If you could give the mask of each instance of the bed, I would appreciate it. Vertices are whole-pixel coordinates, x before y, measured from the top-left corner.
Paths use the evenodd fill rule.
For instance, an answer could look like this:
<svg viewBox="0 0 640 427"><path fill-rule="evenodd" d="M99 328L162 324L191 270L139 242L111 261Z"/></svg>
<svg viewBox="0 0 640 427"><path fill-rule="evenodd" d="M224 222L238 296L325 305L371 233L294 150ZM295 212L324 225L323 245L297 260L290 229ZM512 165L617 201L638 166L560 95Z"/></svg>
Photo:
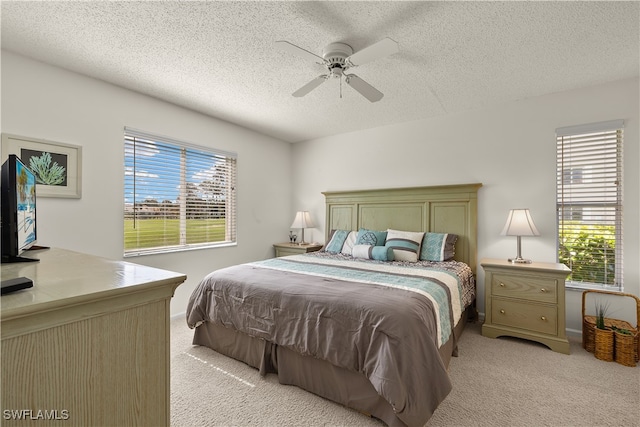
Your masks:
<svg viewBox="0 0 640 427"><path fill-rule="evenodd" d="M193 344L205 346L259 369L261 374L276 373L280 383L294 385L379 419L391 426L423 426L452 388L447 372L451 357L457 355L457 342L468 318L474 315L477 219L477 192L481 184L460 185L374 190L325 192L327 244L320 252L271 259L220 269L206 276L191 295L187 310L187 323L195 330ZM434 245L426 241L437 236L441 248L455 236L455 250L425 252Z"/></svg>

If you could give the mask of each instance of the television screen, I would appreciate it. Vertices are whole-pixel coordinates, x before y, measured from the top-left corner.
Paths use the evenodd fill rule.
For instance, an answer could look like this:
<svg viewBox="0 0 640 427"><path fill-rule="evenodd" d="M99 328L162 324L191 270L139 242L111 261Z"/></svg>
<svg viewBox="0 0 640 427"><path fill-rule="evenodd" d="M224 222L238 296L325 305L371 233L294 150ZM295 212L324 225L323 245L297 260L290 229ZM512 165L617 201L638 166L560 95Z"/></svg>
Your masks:
<svg viewBox="0 0 640 427"><path fill-rule="evenodd" d="M18 252L20 253L34 244L36 240L36 201L35 197L36 191L36 179L34 174L16 157L16 177L17 185L16 191L18 218L17 230L18 238Z"/></svg>
<svg viewBox="0 0 640 427"><path fill-rule="evenodd" d="M22 162L16 155L9 155L8 160L2 165L2 257L4 262L8 257L9 262L21 260L15 258L35 244L37 239L36 222L36 177Z"/></svg>

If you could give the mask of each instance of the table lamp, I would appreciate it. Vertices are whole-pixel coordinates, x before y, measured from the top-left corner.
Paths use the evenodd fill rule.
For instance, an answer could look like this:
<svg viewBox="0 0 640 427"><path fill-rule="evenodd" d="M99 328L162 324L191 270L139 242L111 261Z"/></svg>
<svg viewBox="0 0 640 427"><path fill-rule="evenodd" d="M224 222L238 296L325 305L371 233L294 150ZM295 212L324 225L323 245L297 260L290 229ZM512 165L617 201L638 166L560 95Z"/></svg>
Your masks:
<svg viewBox="0 0 640 427"><path fill-rule="evenodd" d="M514 258L509 258L508 261L512 263L531 263L531 260L522 258L521 253L521 236L536 236L540 235L535 225L528 209L512 209L509 213L505 226L500 235L517 236L517 256Z"/></svg>
<svg viewBox="0 0 640 427"><path fill-rule="evenodd" d="M311 228L315 227L315 226L308 211L298 211L290 228L297 228L301 229L301 238L300 245L304 245L308 244L304 239L304 228Z"/></svg>

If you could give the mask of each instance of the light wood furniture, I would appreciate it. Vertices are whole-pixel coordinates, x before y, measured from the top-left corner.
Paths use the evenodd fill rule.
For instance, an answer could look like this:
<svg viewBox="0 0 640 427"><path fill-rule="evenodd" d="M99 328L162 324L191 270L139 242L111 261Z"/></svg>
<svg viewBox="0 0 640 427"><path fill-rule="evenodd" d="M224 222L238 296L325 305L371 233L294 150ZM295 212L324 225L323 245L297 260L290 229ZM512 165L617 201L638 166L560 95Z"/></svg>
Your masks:
<svg viewBox="0 0 640 427"><path fill-rule="evenodd" d="M275 250L275 256L278 257L308 253L317 251L321 249L323 245L319 244L312 244L302 245L295 243L284 242L286 243L278 243L273 245Z"/></svg>
<svg viewBox="0 0 640 427"><path fill-rule="evenodd" d="M33 288L1 296L2 410L28 411L26 420L7 419L3 411L3 426L50 425L52 417L58 417L65 426L168 426L170 422L170 369L169 302L176 288L186 279L186 275L125 262L115 261L60 249L29 251L24 257L39 258L40 262L7 264L1 266L2 280L26 276L34 281ZM38 415L38 411L49 411L47 421L28 419Z"/></svg>
<svg viewBox="0 0 640 427"><path fill-rule="evenodd" d="M482 329L482 335L493 338L501 336L509 336L527 339L542 343L557 352L569 354L569 345L565 331L565 279L571 270L563 264L533 262L529 264L513 264L506 260L487 259L480 261L485 273L485 319Z"/></svg>

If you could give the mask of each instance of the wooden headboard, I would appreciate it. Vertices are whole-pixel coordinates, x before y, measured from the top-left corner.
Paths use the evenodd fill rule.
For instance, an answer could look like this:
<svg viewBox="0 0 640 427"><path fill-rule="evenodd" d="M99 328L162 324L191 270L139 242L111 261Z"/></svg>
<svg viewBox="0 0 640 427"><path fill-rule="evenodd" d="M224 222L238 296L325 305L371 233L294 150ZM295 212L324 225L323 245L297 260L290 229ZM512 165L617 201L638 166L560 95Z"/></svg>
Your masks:
<svg viewBox="0 0 640 427"><path fill-rule="evenodd" d="M326 230L327 238L331 230L336 229L357 230L361 228L376 230L397 229L395 230L452 233L459 235L456 245L455 259L467 263L475 273L477 261L477 193L482 184L474 183L472 184L350 191L337 191L323 192L326 202Z"/></svg>

